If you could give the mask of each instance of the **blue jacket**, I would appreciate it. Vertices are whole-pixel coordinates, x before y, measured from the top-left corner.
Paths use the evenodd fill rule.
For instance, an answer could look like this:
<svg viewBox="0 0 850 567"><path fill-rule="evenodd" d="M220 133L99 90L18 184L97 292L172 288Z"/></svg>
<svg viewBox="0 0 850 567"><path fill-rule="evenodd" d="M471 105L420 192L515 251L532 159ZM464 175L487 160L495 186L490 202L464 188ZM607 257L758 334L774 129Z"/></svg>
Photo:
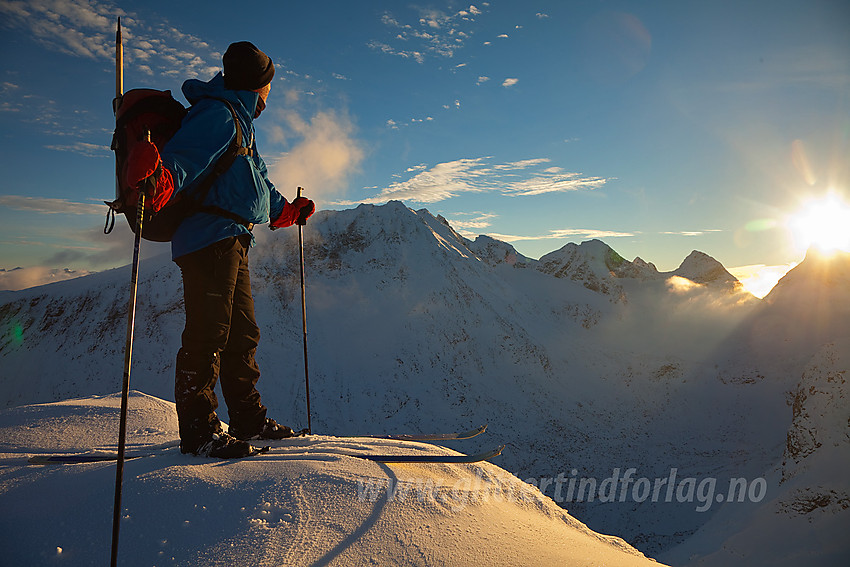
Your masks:
<svg viewBox="0 0 850 567"><path fill-rule="evenodd" d="M257 152L254 137L253 118L259 97L257 92L225 89L223 77L220 73L207 82L194 79L185 81L182 90L191 107L179 130L161 151L162 164L172 173L175 191L191 190L228 147L235 136L235 128L232 116L226 104L217 99L225 99L232 104L242 127L243 145L252 149L251 155L238 155L232 166L216 180L203 203L225 209L254 224L262 224L280 216L286 202L268 178L266 165ZM199 212L186 218L177 229L172 239L172 258L175 259L229 237L249 233L247 228L231 219L210 213Z"/></svg>

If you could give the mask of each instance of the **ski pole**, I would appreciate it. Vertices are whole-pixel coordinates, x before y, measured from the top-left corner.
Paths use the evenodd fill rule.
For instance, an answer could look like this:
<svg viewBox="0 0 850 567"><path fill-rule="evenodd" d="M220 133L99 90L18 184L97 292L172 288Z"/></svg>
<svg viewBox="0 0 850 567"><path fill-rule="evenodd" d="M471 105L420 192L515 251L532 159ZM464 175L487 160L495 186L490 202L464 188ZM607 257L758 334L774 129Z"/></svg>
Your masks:
<svg viewBox="0 0 850 567"><path fill-rule="evenodd" d="M115 496L113 514L112 549L111 566L116 567L120 524L123 476L125 456L130 375L138 282L138 275L141 235L144 212L145 192L141 190L139 196L137 211L137 229L135 237L128 319L122 387L122 395L119 426L118 456L116 471Z"/></svg>
<svg viewBox="0 0 850 567"><path fill-rule="evenodd" d="M124 460L125 455L130 373L132 356L132 349L135 320L135 312L137 292L139 259L145 195L143 189L139 194L137 209L137 227L134 244L134 249L126 340L123 378L122 383L122 395L119 425L118 457L116 471L115 494L114 499L111 556L110 566L116 567L120 526ZM120 20L119 16L117 27L116 38L116 98L113 105L116 115L123 95L123 51Z"/></svg>
<svg viewBox="0 0 850 567"><path fill-rule="evenodd" d="M303 347L305 377L306 399L307 423L307 434L311 434L312 430L311 423L310 396L308 365L307 334L306 301L305 268L303 238L303 224L299 222L299 241L300 263L300 277L301 289L302 311ZM302 187L298 187L297 192L297 197L302 197Z"/></svg>

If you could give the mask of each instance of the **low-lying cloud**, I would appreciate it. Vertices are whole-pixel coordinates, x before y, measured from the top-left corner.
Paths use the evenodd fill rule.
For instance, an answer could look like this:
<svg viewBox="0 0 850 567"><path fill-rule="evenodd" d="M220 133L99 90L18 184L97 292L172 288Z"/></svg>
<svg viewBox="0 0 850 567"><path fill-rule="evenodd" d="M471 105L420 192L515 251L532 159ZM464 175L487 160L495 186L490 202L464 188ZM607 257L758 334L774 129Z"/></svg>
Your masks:
<svg viewBox="0 0 850 567"><path fill-rule="evenodd" d="M286 137L294 137L300 140L290 150L270 160L269 176L276 187L289 201L294 197L298 186L303 187L311 199L327 199L331 196L337 196L346 188L349 177L357 172L366 154L362 144L355 136L355 128L349 116L336 111L324 110L316 112L309 120L295 111L281 112L283 126L271 125L272 130L286 133Z"/></svg>
<svg viewBox="0 0 850 567"><path fill-rule="evenodd" d="M87 229L68 232L62 235L66 240L66 245L34 266L20 267L3 266L0 270L0 290L17 290L82 276L97 271L131 263L133 257L134 235L123 218L117 218L115 228L111 234L105 236L102 226L93 226ZM168 253L170 249L170 244L143 241L140 256L144 259ZM104 206L100 205L99 215L103 213Z"/></svg>
<svg viewBox="0 0 850 567"><path fill-rule="evenodd" d="M35 267L17 268L10 270L0 269L0 290L19 290L47 284L68 279L72 279L92 273L84 270L76 270L49 268L42 266Z"/></svg>

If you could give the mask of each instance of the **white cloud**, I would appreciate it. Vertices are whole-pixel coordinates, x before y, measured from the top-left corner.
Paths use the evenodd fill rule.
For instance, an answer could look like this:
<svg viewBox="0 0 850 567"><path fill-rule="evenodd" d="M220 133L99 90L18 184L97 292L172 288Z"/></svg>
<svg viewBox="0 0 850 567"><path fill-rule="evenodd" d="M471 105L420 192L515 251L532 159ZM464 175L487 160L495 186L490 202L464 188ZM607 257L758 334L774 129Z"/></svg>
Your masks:
<svg viewBox="0 0 850 567"><path fill-rule="evenodd" d="M167 23L147 24L112 3L93 0L31 0L27 2L13 1L0 2L0 14L8 26L27 30L34 39L50 49L72 56L108 61L114 58L115 27L118 16L122 17L125 65L129 72L136 61L145 61L148 68L156 74L196 77L210 76L220 69L220 53L212 49L208 43L193 35L184 33Z"/></svg>
<svg viewBox="0 0 850 567"><path fill-rule="evenodd" d="M534 159L529 159L494 165L492 169L501 170L524 169L534 166L545 164L551 161L549 158L532 158Z"/></svg>
<svg viewBox="0 0 850 567"><path fill-rule="evenodd" d="M173 88L174 81L194 77L209 78L220 70L220 53L200 38L187 34L164 22L147 23L118 7L113 0L30 0L26 1L0 0L0 20L6 28L19 29L50 51L74 57L92 60L94 68L113 69L116 18L121 15L124 49L125 78L128 84L139 82L155 88ZM46 135L78 138L78 142L53 144L50 149L75 152L91 157L104 155L91 141L103 139L103 131L85 110L68 109L61 98L53 100L38 92L34 94L31 86L5 83L0 88L0 112L15 112L21 121L34 125Z"/></svg>
<svg viewBox="0 0 850 567"><path fill-rule="evenodd" d="M347 115L332 111L319 111L308 120L293 111L280 111L276 116L282 119L288 132L300 139L290 150L269 160L274 162L269 171L270 178L282 194L291 200L298 186L303 186L313 200L318 200L336 194L344 188L350 175L356 172L365 156L365 151L360 141L356 139L354 125Z"/></svg>
<svg viewBox="0 0 850 567"><path fill-rule="evenodd" d="M87 275L92 272L81 270L59 269L39 266L7 270L0 269L0 290L19 290L64 280L71 279Z"/></svg>
<svg viewBox="0 0 850 567"><path fill-rule="evenodd" d="M463 235L475 236L479 233L470 232L474 230L477 231L491 226L491 221L500 216L493 213L472 213L464 215L460 214L450 220L450 225ZM470 218L463 218L465 217L472 217Z"/></svg>
<svg viewBox="0 0 850 567"><path fill-rule="evenodd" d="M601 187L607 182L607 178L597 177L586 177L579 173L548 173L544 170L541 175L534 176L528 179L509 184L504 193L511 196L526 196L539 195L547 193L572 191L584 189L595 189Z"/></svg>
<svg viewBox="0 0 850 567"><path fill-rule="evenodd" d="M519 82L519 78L507 78L503 81L502 86L505 87L510 87L515 85Z"/></svg>
<svg viewBox="0 0 850 567"><path fill-rule="evenodd" d="M707 233L714 232L722 232L722 229L704 229L706 230L690 231L663 231L659 233L665 235L684 236L702 236Z"/></svg>
<svg viewBox="0 0 850 567"><path fill-rule="evenodd" d="M425 203L433 203L454 197L462 193L477 192L485 191L485 188L475 183L476 178L481 175L479 166L483 163L483 158L463 159L438 164L429 170L419 172L412 178L405 181L393 183L374 198L363 201L367 203L381 203L391 200L398 200Z"/></svg>
<svg viewBox="0 0 850 567"><path fill-rule="evenodd" d="M426 56L445 58L452 58L458 50L463 48L472 32L463 28L474 21L476 16L482 13L480 9L473 5L466 9L451 14L436 9L419 8L419 16L415 24L403 23L390 13L383 13L381 20L392 36L382 41L372 40L367 45L375 51L414 60L419 63L424 63Z"/></svg>
<svg viewBox="0 0 850 567"><path fill-rule="evenodd" d="M18 210L23 210L46 214L72 214L76 215L85 214L94 214L103 215L106 209L103 204L89 204L72 202L65 199L47 198L39 198L26 196L12 195L0 195L0 206Z"/></svg>
<svg viewBox="0 0 850 567"><path fill-rule="evenodd" d="M578 238L583 240L592 239L627 237L635 236L635 233L597 229L588 229L581 228L577 229L560 229L552 230L545 234L541 235L511 235L495 233L487 233L493 238L507 242L548 240L553 239Z"/></svg>
<svg viewBox="0 0 850 567"><path fill-rule="evenodd" d="M58 151L64 151L81 154L87 157L111 157L113 154L109 146L94 144L83 142L75 142L77 143L62 145L47 145L45 148Z"/></svg>
<svg viewBox="0 0 850 567"><path fill-rule="evenodd" d="M466 158L438 164L426 170L422 165L407 171L416 173L409 179L392 183L375 196L359 202L376 204L392 200L397 200L420 203L433 203L449 199L465 193L494 192L507 196L517 197L538 195L546 193L598 189L608 182L606 178L585 176L580 173L563 172L561 168L542 167L551 161L547 158L537 158L504 163L488 164L489 158ZM346 201L334 203L338 205L351 205L355 202Z"/></svg>
<svg viewBox="0 0 850 567"><path fill-rule="evenodd" d="M477 81L476 84L479 85L480 85L490 80L490 78L486 76L479 76Z"/></svg>
<svg viewBox="0 0 850 567"><path fill-rule="evenodd" d="M374 50L380 51L386 54L399 56L406 59L412 59L419 63L424 63L424 56L421 52L413 50L405 50L397 49L385 43L374 41L372 41L367 45Z"/></svg>

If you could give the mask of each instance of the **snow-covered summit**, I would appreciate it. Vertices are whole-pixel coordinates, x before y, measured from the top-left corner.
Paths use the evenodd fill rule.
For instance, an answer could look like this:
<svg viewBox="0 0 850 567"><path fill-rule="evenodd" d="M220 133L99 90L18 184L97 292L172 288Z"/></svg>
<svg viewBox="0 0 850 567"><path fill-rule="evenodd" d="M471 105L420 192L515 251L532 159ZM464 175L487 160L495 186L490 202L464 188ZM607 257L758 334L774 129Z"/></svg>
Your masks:
<svg viewBox="0 0 850 567"><path fill-rule="evenodd" d="M500 241L485 235L478 235L474 241L468 244L469 249L473 252L483 261L492 265L504 264L519 268L524 268L537 262L520 254L513 246L508 243Z"/></svg>
<svg viewBox="0 0 850 567"><path fill-rule="evenodd" d="M423 443L314 436L278 442L272 452L246 460L224 461L181 455L173 445L152 457L128 460L125 464L118 563L126 566L175 565L284 566L317 565L472 565L658 566L619 538L596 534L533 487L489 462L467 465L431 464L381 465L349 455L375 453L452 453L447 449ZM27 464L28 455L57 451L84 450L112 444L121 396L111 395L0 410L0 454L4 482L0 482L0 551L4 564L81 566L106 563L110 553L115 463L40 466ZM128 443L133 447L177 439L174 404L133 391L130 400Z"/></svg>
<svg viewBox="0 0 850 567"><path fill-rule="evenodd" d="M677 269L670 274L685 278L699 284L712 284L730 287L737 286L741 286L739 280L729 273L723 265L712 257L702 252L695 250L691 252Z"/></svg>
<svg viewBox="0 0 850 567"><path fill-rule="evenodd" d="M594 239L579 244L569 243L560 249L540 257L538 270L558 278L564 278L578 282L588 289L611 297L616 301L624 299L624 293L622 288L616 281L616 273L628 262L601 240Z"/></svg>
<svg viewBox="0 0 850 567"><path fill-rule="evenodd" d="M616 301L627 299L628 292L623 288L635 289L635 283L662 281L674 277L683 278L699 285L709 285L714 288L730 291L741 291L741 284L720 262L703 252L693 251L676 270L669 272L659 272L655 265L638 257L633 261L626 260L612 248L600 240L594 239L577 244L570 243L558 250L542 257L537 267L541 271L559 278L566 278L580 283L588 289L611 297ZM629 284L622 280L635 280Z"/></svg>

